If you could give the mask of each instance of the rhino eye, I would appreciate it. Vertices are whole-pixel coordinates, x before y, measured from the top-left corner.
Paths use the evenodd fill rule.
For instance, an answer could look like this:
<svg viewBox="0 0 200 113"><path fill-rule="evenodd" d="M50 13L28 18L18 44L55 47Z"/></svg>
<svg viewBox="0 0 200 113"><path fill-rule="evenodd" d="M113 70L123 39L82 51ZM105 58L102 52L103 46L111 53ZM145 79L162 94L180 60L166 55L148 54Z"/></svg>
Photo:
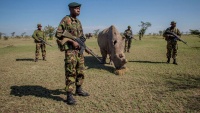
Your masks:
<svg viewBox="0 0 200 113"><path fill-rule="evenodd" d="M115 40L114 43L114 45L118 42Z"/></svg>

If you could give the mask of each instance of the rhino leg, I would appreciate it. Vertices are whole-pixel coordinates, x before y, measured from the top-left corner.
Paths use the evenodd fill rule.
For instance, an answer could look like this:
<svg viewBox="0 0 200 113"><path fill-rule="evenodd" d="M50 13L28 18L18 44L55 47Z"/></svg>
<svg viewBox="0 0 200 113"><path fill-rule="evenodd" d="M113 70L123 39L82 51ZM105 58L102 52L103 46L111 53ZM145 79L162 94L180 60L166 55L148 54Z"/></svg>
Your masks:
<svg viewBox="0 0 200 113"><path fill-rule="evenodd" d="M100 51L101 51L102 58L101 62L102 64L106 64L106 60L107 54L106 50L101 49Z"/></svg>
<svg viewBox="0 0 200 113"><path fill-rule="evenodd" d="M109 57L110 61L109 64L112 65L113 65L113 61L111 59L111 54Z"/></svg>

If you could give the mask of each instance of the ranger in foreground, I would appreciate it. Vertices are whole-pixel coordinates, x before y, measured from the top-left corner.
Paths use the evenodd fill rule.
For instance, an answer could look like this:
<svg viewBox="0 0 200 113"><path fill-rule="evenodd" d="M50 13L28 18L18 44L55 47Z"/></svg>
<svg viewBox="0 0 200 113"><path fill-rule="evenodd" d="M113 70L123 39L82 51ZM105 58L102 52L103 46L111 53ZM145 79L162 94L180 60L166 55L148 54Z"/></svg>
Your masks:
<svg viewBox="0 0 200 113"><path fill-rule="evenodd" d="M66 87L65 89L67 93L67 101L66 99L67 104L72 105L76 104L76 100L73 97L72 93L76 86L76 89L75 94L79 96L89 96L89 94L88 93L83 91L82 88L83 81L85 77L84 70L84 58L83 54L80 54L80 46L77 42L73 40L68 37L64 36L63 34L65 30L67 31L73 36L77 38L83 36L83 31L81 23L77 18L78 15L79 17L81 4L74 2L73 2L69 4L70 15L65 16L61 21L56 32L56 37L58 38L57 42L60 47L61 51L65 51L65 72L66 80L65 78ZM66 43L62 44L60 44L61 40L62 40L65 39L66 41Z"/></svg>

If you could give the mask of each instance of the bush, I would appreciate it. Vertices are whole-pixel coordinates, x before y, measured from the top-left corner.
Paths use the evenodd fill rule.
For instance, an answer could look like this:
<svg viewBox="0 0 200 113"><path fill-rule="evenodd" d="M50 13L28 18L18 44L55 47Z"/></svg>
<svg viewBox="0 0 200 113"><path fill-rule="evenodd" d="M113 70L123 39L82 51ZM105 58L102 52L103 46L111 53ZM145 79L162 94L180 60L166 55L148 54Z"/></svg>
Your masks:
<svg viewBox="0 0 200 113"><path fill-rule="evenodd" d="M29 37L31 36L26 35L23 37L27 39L32 37Z"/></svg>
<svg viewBox="0 0 200 113"><path fill-rule="evenodd" d="M21 37L22 36L17 36L14 38L20 39Z"/></svg>
<svg viewBox="0 0 200 113"><path fill-rule="evenodd" d="M4 36L4 40L8 40L8 36Z"/></svg>

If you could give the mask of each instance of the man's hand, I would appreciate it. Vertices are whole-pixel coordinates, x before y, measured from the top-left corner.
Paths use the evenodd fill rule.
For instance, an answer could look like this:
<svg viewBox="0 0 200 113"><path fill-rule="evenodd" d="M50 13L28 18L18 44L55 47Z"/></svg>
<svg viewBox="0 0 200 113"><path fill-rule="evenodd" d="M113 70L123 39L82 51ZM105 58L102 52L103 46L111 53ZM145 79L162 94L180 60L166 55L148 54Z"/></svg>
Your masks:
<svg viewBox="0 0 200 113"><path fill-rule="evenodd" d="M75 49L79 49L80 47L80 45L78 44L79 43L71 39L67 39L66 43L67 42L68 42L72 44L72 45Z"/></svg>
<svg viewBox="0 0 200 113"><path fill-rule="evenodd" d="M75 49L79 49L80 47L80 46L76 41L72 41L72 44Z"/></svg>

